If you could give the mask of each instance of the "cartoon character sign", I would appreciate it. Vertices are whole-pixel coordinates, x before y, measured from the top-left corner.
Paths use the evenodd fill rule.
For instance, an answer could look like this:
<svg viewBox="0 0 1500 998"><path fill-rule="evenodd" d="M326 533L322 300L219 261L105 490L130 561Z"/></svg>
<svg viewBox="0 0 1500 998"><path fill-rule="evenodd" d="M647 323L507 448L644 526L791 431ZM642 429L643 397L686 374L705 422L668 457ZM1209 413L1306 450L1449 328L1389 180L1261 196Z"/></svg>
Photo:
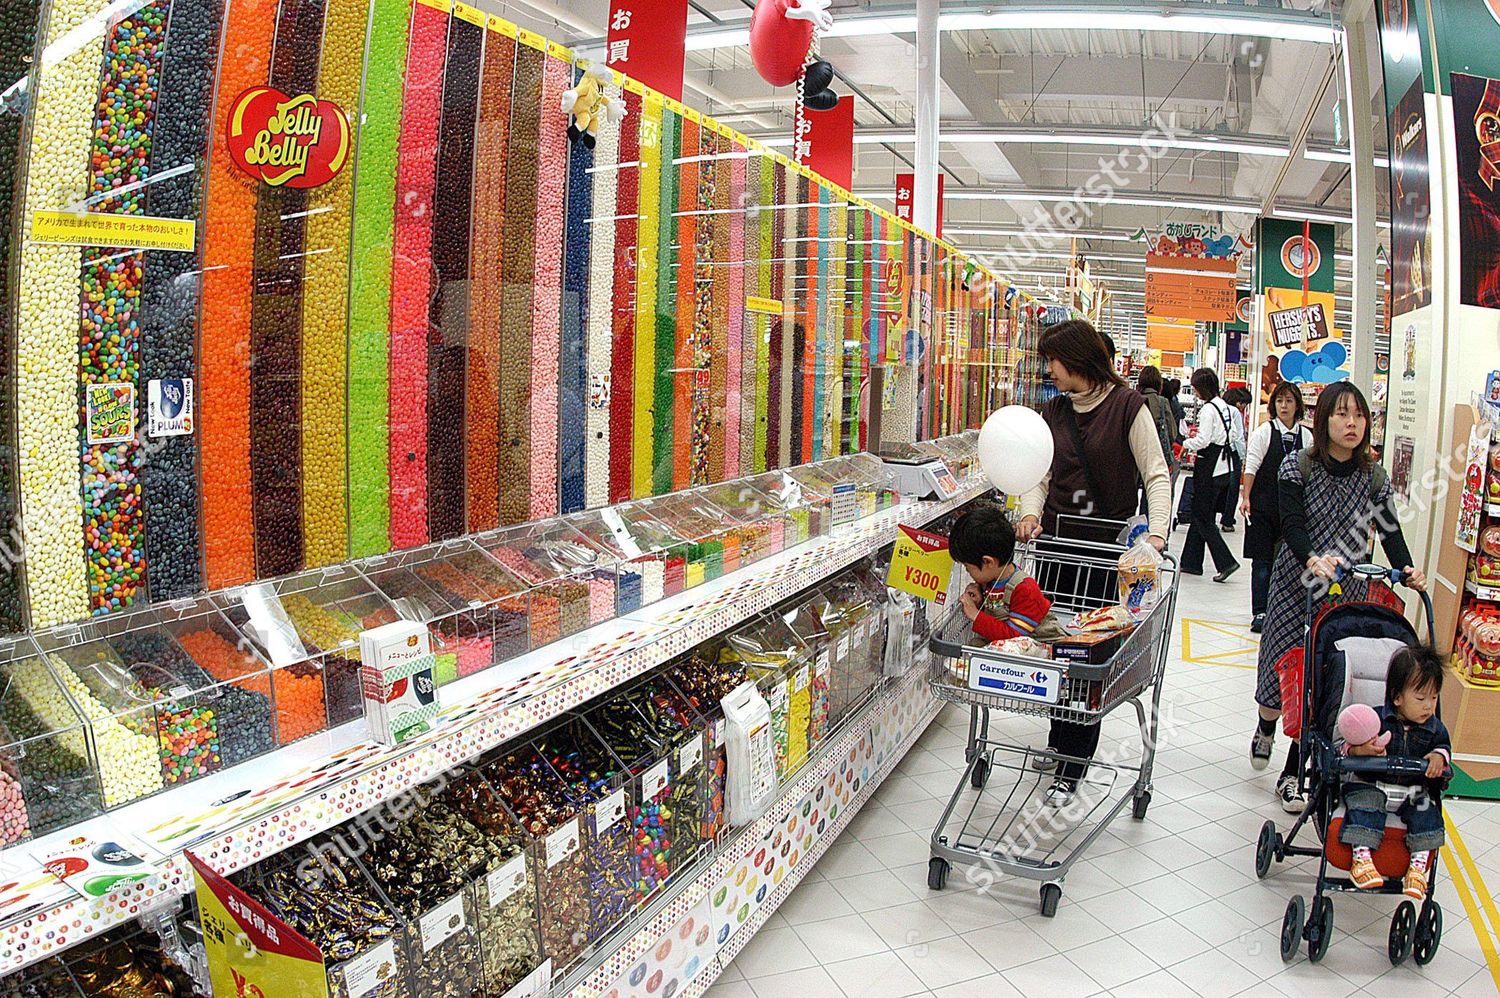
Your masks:
<svg viewBox="0 0 1500 998"><path fill-rule="evenodd" d="M1319 385L1329 384L1349 379L1351 373L1345 366L1348 359L1348 349L1339 341L1329 341L1318 350L1310 353L1299 349L1291 349L1282 354L1279 361L1279 375L1282 380Z"/></svg>

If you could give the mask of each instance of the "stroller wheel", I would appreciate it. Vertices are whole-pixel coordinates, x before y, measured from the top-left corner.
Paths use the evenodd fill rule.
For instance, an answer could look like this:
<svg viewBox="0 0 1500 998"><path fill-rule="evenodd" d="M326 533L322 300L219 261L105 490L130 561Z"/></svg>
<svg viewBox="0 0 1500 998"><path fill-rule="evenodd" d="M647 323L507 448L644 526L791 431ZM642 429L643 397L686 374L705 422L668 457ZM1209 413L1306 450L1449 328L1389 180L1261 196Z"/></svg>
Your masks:
<svg viewBox="0 0 1500 998"><path fill-rule="evenodd" d="M1388 939L1388 957L1393 966L1400 965L1411 952L1417 910L1411 901L1407 900L1399 904L1392 916Z"/></svg>
<svg viewBox="0 0 1500 998"><path fill-rule="evenodd" d="M1413 946L1413 959L1419 966L1424 966L1431 962L1439 949L1442 930L1442 911L1437 902L1430 897L1424 901L1416 921Z"/></svg>
<svg viewBox="0 0 1500 998"><path fill-rule="evenodd" d="M1327 951L1333 931L1334 923L1333 903L1330 897L1315 897L1311 918L1307 928L1308 950L1309 960L1314 963L1320 962Z"/></svg>
<svg viewBox="0 0 1500 998"><path fill-rule="evenodd" d="M1275 822L1267 820L1262 826L1257 840L1255 854L1255 871L1258 879L1264 879L1268 874L1273 859L1278 858L1281 844Z"/></svg>
<svg viewBox="0 0 1500 998"><path fill-rule="evenodd" d="M1280 954L1284 962L1290 962L1299 948L1305 915L1305 903L1302 895L1295 895L1288 902L1281 929L1280 944Z"/></svg>

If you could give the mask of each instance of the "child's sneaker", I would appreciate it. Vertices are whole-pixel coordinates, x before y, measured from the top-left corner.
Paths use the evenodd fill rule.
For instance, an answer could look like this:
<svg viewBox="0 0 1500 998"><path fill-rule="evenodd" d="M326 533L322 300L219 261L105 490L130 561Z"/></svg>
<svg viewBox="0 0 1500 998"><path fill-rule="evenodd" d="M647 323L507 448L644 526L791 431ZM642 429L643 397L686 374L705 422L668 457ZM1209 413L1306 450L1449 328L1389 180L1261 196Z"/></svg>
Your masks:
<svg viewBox="0 0 1500 998"><path fill-rule="evenodd" d="M1412 866L1408 870L1405 876L1403 893L1408 897L1418 900L1424 900L1427 894L1429 875L1427 868L1419 868Z"/></svg>
<svg viewBox="0 0 1500 998"><path fill-rule="evenodd" d="M1364 858L1355 856L1351 864L1350 873L1351 879L1355 886L1363 891L1381 887L1384 883L1384 878L1377 869L1371 858Z"/></svg>

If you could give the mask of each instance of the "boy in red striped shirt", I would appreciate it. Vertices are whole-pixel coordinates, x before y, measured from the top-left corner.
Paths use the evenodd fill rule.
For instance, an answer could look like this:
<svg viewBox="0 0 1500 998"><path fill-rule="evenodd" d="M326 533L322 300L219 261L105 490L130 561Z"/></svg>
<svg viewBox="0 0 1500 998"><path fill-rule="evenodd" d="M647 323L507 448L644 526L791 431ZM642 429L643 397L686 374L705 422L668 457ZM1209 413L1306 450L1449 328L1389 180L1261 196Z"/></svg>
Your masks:
<svg viewBox="0 0 1500 998"><path fill-rule="evenodd" d="M1022 636L1035 636L1038 628L1048 621L1051 604L1036 582L1013 563L1017 536L1003 509L994 504L980 504L958 518L950 531L949 550L953 559L964 566L973 581L963 594L962 607L976 634L987 642Z"/></svg>

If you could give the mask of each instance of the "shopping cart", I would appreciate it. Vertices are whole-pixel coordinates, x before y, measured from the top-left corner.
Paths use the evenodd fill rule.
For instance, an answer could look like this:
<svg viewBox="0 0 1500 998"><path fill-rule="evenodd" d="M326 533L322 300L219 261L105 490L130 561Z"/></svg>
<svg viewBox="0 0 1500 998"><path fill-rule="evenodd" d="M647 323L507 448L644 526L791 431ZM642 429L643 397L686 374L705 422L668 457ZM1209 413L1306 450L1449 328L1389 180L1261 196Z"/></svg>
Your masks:
<svg viewBox="0 0 1500 998"><path fill-rule="evenodd" d="M1105 663L1084 664L1002 654L966 643L975 639L968 621L960 611L951 614L930 640L934 660L929 685L937 700L970 705L966 768L932 834L927 886L942 890L954 864L1040 881L1041 913L1053 917L1068 870L1128 803L1136 820L1144 818L1151 800L1159 705L1177 593L1177 562L1164 554L1160 574L1161 597ZM1118 602L1117 561L1124 549L1118 545L1069 541L1062 545L1041 540L1023 550L1020 562L1053 602L1054 610L1063 617ZM1126 701L1135 707L1141 739L1138 758L1130 745L1125 757L1085 760L990 737L990 711L1093 725ZM1054 809L1042 801L1054 763L1087 762L1089 768L1070 803ZM999 667L1010 667L1036 682L1008 683L1004 692L968 688L966 677L982 663L990 676ZM990 786L1001 771L1012 775L1003 798ZM1132 776L1128 787L1117 791L1123 773ZM1141 699L1148 687L1152 692L1149 712Z"/></svg>

